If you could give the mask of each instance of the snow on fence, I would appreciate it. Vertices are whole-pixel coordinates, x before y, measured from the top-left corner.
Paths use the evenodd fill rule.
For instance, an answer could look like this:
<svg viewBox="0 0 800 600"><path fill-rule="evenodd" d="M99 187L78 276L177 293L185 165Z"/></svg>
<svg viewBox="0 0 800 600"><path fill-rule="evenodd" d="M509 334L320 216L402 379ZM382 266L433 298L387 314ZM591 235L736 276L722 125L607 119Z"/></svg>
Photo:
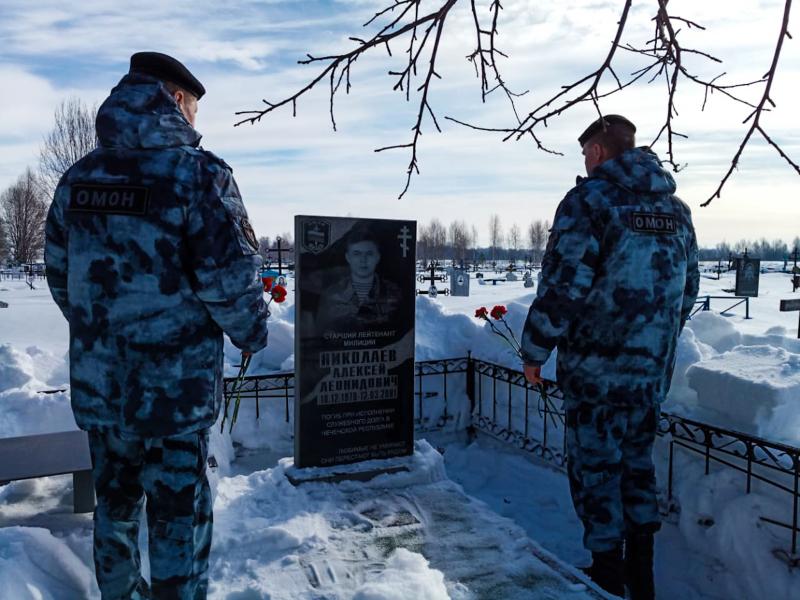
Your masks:
<svg viewBox="0 0 800 600"><path fill-rule="evenodd" d="M531 386L520 371L469 356L465 357L417 362L415 366L415 427L417 432L451 431L468 431L472 436L481 433L511 444L561 469L566 462L563 395L556 382L546 381L542 388ZM668 451L655 453L656 467L667 478L665 510L669 513L679 511L674 482L698 465L697 456L702 460L702 470L706 476L718 470L742 474L741 485L745 493L758 492L776 501L781 516L761 514L759 520L790 532L789 544L774 553L792 567L800 566L798 554L800 505L800 448L774 442L744 433L718 427L662 411L659 426L659 434ZM293 420L291 407L294 393L294 373L276 373L246 377L240 398L254 400L258 417L262 400L277 401L288 426ZM234 379L225 379L225 391L229 394Z"/></svg>

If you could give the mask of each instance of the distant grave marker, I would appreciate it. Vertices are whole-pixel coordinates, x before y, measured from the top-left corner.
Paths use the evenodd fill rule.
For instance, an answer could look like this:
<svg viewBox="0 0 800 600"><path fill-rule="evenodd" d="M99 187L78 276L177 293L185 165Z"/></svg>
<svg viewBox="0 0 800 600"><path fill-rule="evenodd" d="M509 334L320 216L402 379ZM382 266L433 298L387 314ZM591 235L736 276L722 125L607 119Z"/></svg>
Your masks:
<svg viewBox="0 0 800 600"><path fill-rule="evenodd" d="M800 312L800 299L792 299L788 300L780 300L780 312L793 312L797 311ZM800 339L800 321L799 319L798 328L798 339Z"/></svg>
<svg viewBox="0 0 800 600"><path fill-rule="evenodd" d="M526 288L530 288L534 287L534 282L532 278L532 274L530 271L526 271L523 277L524 287Z"/></svg>
<svg viewBox="0 0 800 600"><path fill-rule="evenodd" d="M470 278L469 273L462 269L452 268L449 275L452 288L451 289L451 295L459 297L468 297L470 294Z"/></svg>
<svg viewBox="0 0 800 600"><path fill-rule="evenodd" d="M428 290L417 290L417 295L427 295L432 298L436 298L439 294L450 295L450 290L446 288L439 290L436 287L436 281L443 283L447 281L447 274L437 275L436 272L438 265L435 261L431 261L429 268L427 269L431 273L428 275L418 275L417 280L421 283L430 282L430 286Z"/></svg>
<svg viewBox="0 0 800 600"><path fill-rule="evenodd" d="M268 256L272 254L277 254L277 259L278 265L277 267L279 275L283 275L283 255L289 253L293 251L293 249L282 245L282 238L278 237L276 240L276 246L267 250ZM313 236L313 232L309 232L309 236Z"/></svg>
<svg viewBox="0 0 800 600"><path fill-rule="evenodd" d="M746 250L744 256L736 259L736 274L735 295L746 297L758 297L759 289L760 265L760 259L748 258Z"/></svg>

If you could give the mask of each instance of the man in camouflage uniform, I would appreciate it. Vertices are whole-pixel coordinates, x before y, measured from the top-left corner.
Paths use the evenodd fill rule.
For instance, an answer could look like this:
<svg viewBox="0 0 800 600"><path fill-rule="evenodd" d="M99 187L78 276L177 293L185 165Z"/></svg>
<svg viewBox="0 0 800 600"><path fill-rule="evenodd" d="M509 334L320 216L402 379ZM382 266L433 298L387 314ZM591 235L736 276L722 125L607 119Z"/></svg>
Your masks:
<svg viewBox="0 0 800 600"><path fill-rule="evenodd" d="M600 586L615 594L623 596L625 582L634 599L654 598L652 564L654 532L660 528L652 452L661 404L668 391L675 360L677 340L697 296L699 280L696 239L689 208L675 196L676 183L649 148L635 148L633 124L622 116L610 115L592 124L580 137L588 177L579 181L558 206L542 267L542 277L523 332L522 349L526 376L531 383L541 383L540 368L554 348L558 346L557 378L565 397L568 473L574 505L584 527L584 544L594 555L589 574Z"/></svg>
<svg viewBox="0 0 800 600"><path fill-rule="evenodd" d="M70 325L71 401L77 424L89 432L97 505L94 518L96 576L103 598L205 598L212 526L212 504L206 473L208 431L219 415L222 394L223 330L243 352L256 352L267 344L267 311L258 274L257 243L230 168L222 160L198 147L200 136L192 125L204 86L176 59L157 53L138 53L131 57L131 68L99 109L96 123L99 147L68 169L57 188L46 224L46 264L50 291ZM149 538L150 586L141 578L137 531L145 497Z"/></svg>

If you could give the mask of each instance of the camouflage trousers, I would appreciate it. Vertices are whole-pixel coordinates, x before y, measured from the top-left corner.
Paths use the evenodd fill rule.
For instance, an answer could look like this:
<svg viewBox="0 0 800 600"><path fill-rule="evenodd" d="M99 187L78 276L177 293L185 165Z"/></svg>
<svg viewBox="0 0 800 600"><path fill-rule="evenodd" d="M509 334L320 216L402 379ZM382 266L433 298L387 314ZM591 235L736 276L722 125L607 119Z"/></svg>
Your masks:
<svg viewBox="0 0 800 600"><path fill-rule="evenodd" d="M652 456L660 411L660 405L656 404L645 407L615 407L567 399L565 403L568 471L571 494L577 514L584 526L584 547L593 552L604 552L622 545L626 533L656 531L660 528L655 471Z"/></svg>
<svg viewBox="0 0 800 600"><path fill-rule="evenodd" d="M212 532L212 498L206 475L208 432L204 431L171 437L138 439L98 430L89 432L97 504L94 515L94 558L97 582L104 600L152 598L190 600L206 598L207 570ZM145 505L148 530L148 544L150 567L150 586L141 576L138 540L140 518Z"/></svg>

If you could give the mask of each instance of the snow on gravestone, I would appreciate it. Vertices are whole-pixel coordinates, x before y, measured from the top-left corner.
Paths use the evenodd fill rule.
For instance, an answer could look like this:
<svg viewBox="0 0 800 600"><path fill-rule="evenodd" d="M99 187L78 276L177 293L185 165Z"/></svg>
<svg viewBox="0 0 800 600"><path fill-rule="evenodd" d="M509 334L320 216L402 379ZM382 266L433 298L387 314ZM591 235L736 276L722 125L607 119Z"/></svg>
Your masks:
<svg viewBox="0 0 800 600"><path fill-rule="evenodd" d="M739 430L772 440L796 444L800 441L800 355L769 345L738 346L727 352L699 362L688 368L686 375L690 387L696 391L700 407L717 415L716 425Z"/></svg>
<svg viewBox="0 0 800 600"><path fill-rule="evenodd" d="M412 221L296 216L295 221L296 256L295 365L295 465L302 467L328 466L407 455L413 453L413 432L415 281L416 223Z"/></svg>

